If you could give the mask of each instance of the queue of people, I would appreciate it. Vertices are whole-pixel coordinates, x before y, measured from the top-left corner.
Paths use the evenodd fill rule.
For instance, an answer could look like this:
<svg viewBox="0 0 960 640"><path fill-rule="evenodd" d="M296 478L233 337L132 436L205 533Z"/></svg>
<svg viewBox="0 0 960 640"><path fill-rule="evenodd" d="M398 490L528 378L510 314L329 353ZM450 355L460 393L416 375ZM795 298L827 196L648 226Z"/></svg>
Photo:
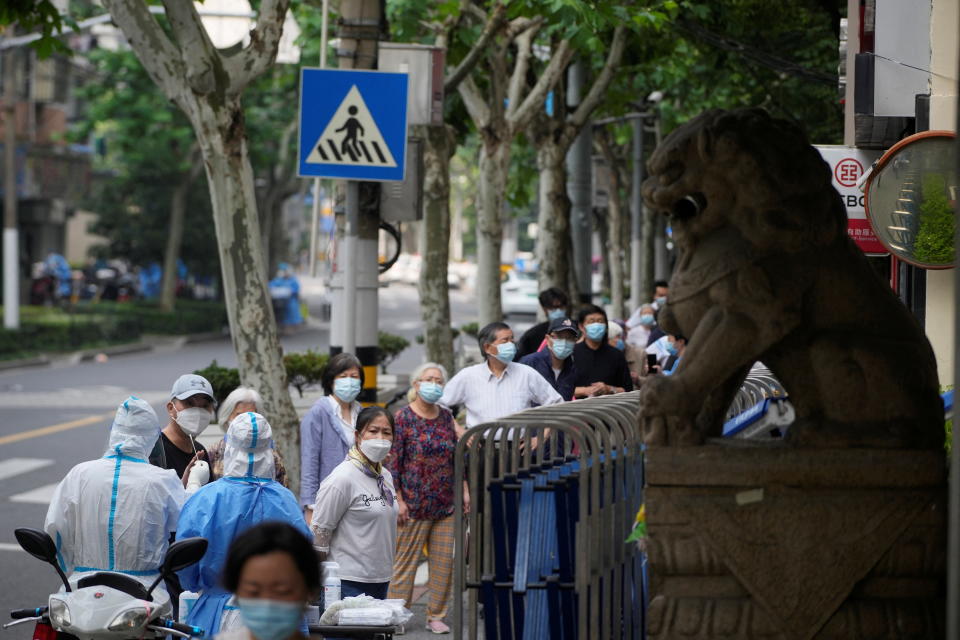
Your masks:
<svg viewBox="0 0 960 640"><path fill-rule="evenodd" d="M451 376L440 364L426 362L412 373L408 405L394 415L379 407L363 408L356 399L364 383L363 367L355 356L344 352L331 358L322 378L324 394L301 419L300 496L290 492L261 397L254 388L238 387L218 407L211 384L200 375L185 374L173 382L164 426L148 403L130 396L117 409L103 458L75 466L56 489L44 526L56 543L61 568L67 573L84 574L103 570L124 572L149 585L171 541L200 535L210 542L203 561L179 573L179 582L167 583L170 596L186 589L200 594L185 621L230 639L247 630L258 640L283 640L303 634L303 608L319 594L321 560L336 564L343 598L360 594L411 601L415 572L426 547L430 579L426 629L437 634L450 633L445 620L452 587L455 487L463 482L464 510L472 505L466 482L454 475L454 451L464 431L453 411L462 406L467 429L533 407L631 390L650 375L671 374L683 359L685 337L662 334L655 317L667 300L665 282L653 303L641 306L625 323L610 322L603 308L587 304L571 319L568 298L560 290L546 290L540 299L548 320L530 329L518 342L530 351L520 358L512 329L499 321L483 327L476 336L483 361ZM223 438L208 450L196 438L218 416ZM495 446L510 446L510 433L506 430Z"/></svg>

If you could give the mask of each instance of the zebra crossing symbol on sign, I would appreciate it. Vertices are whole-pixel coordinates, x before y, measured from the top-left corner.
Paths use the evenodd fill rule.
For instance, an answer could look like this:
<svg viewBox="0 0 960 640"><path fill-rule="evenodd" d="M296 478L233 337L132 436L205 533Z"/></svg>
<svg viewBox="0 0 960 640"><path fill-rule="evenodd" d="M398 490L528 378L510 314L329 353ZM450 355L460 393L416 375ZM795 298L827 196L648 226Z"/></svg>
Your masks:
<svg viewBox="0 0 960 640"><path fill-rule="evenodd" d="M356 85L353 85L327 125L307 158L308 163L363 166L396 167L396 163Z"/></svg>
<svg viewBox="0 0 960 640"><path fill-rule="evenodd" d="M400 182L405 179L407 136L407 115L408 75L404 73L362 70L319 69L301 68L301 79L298 146L298 176L352 180Z"/></svg>

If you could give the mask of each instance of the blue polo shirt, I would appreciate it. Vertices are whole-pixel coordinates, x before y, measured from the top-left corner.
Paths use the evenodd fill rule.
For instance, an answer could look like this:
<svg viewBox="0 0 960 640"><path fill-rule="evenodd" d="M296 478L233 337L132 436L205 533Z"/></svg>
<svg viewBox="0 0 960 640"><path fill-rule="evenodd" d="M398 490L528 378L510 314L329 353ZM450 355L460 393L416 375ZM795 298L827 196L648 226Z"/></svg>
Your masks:
<svg viewBox="0 0 960 640"><path fill-rule="evenodd" d="M540 351L527 355L520 359L519 363L529 366L538 371L556 391L560 394L564 401L569 401L573 399L577 374L577 370L574 364L572 356L566 358L559 376L555 376L551 360L551 354L547 346Z"/></svg>

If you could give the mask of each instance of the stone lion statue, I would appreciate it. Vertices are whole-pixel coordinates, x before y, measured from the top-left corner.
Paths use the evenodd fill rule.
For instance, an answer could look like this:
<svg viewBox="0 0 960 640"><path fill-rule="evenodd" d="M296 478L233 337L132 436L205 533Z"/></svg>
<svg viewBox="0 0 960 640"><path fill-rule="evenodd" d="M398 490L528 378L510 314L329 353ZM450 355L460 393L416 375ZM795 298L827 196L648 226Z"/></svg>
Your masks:
<svg viewBox="0 0 960 640"><path fill-rule="evenodd" d="M673 376L651 378L641 389L640 420L648 445L694 445L721 434L725 412L751 365L759 359L783 382L798 415L788 434L790 444L813 447L937 448L944 444L944 418L933 351L919 324L873 269L846 233L846 213L840 197L831 184L830 168L797 127L757 109L709 110L672 132L653 153L642 192L648 206L668 216L679 256L670 283L670 297L658 320L665 331L686 336L690 342Z"/></svg>

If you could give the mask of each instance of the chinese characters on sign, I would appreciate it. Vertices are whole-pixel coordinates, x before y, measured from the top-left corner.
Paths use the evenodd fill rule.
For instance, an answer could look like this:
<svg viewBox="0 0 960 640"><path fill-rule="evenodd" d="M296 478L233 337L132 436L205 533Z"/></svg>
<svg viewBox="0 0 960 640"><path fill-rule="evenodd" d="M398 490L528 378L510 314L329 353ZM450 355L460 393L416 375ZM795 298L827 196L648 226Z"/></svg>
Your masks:
<svg viewBox="0 0 960 640"><path fill-rule="evenodd" d="M863 193L858 186L866 169L879 157L881 152L850 147L825 145L816 147L832 170L833 184L840 194L846 208L848 220L848 234L863 252L869 254L886 254L887 250L876 237L866 216Z"/></svg>

